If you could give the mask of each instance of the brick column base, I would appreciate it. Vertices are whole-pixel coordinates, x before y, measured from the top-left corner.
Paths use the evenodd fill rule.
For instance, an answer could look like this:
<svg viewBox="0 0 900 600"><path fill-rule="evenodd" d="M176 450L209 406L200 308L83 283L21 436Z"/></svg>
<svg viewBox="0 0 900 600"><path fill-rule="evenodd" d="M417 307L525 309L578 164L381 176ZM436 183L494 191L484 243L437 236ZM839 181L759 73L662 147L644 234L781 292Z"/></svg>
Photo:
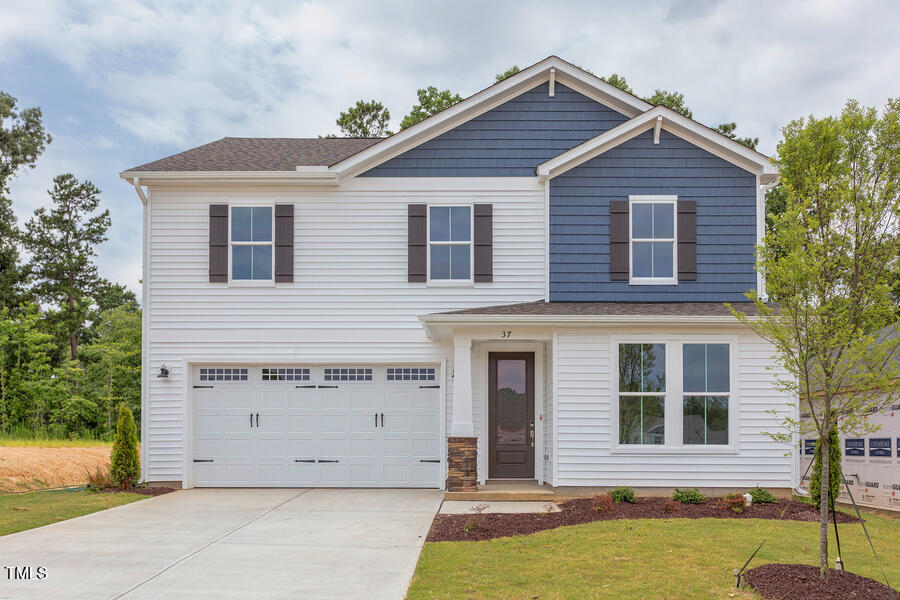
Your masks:
<svg viewBox="0 0 900 600"><path fill-rule="evenodd" d="M448 437L448 467L447 490L451 492L473 492L477 490L477 437Z"/></svg>

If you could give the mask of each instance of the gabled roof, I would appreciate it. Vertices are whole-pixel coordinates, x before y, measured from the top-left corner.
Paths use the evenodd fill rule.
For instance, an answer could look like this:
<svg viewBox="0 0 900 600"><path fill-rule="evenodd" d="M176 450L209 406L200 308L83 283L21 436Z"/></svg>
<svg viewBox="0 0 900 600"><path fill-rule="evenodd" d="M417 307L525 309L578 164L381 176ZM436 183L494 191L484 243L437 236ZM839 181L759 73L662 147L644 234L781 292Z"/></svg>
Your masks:
<svg viewBox="0 0 900 600"><path fill-rule="evenodd" d="M556 56L550 56L432 116L332 166L341 179L349 178L370 169L478 116L535 87L552 79L620 112L628 117L634 117L652 108L649 103L606 82L602 79Z"/></svg>
<svg viewBox="0 0 900 600"><path fill-rule="evenodd" d="M761 177L761 184L767 184L777 178L778 170L769 157L756 151L664 106L657 106L537 166L538 178L545 179L555 177L651 129L661 128L704 149L713 154Z"/></svg>
<svg viewBox="0 0 900 600"><path fill-rule="evenodd" d="M246 138L226 137L219 140L130 169L125 172L209 171L296 171L298 166L329 166L381 141L384 138Z"/></svg>
<svg viewBox="0 0 900 600"><path fill-rule="evenodd" d="M590 316L594 317L609 316L626 316L717 317L733 317L726 304L714 302L659 302L655 303L641 302L547 302L542 300L533 302L479 307L427 315L436 318L451 316L474 315L567 316ZM752 316L757 315L756 305L751 302L731 303L735 309ZM770 304L774 309L777 304Z"/></svg>

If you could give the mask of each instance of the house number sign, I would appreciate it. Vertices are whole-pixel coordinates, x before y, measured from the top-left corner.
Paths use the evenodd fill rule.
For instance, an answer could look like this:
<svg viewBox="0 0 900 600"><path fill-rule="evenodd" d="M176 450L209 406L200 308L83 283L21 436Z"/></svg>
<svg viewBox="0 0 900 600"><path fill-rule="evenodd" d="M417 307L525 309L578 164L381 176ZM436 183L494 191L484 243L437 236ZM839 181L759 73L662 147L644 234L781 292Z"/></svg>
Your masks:
<svg viewBox="0 0 900 600"><path fill-rule="evenodd" d="M511 338L512 332L511 330L505 330L501 331L501 338L502 338L506 339Z"/></svg>

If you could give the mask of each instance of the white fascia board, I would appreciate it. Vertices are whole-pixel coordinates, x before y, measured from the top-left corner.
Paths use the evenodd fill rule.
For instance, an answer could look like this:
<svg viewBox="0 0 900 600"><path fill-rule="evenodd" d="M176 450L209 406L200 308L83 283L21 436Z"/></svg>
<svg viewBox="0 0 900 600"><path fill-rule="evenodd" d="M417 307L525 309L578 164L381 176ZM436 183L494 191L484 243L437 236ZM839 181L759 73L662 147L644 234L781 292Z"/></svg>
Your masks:
<svg viewBox="0 0 900 600"><path fill-rule="evenodd" d="M428 338L434 341L443 341L450 339L447 335L454 327L477 326L503 324L526 324L531 326L562 327L601 325L609 324L624 325L666 324L670 325L689 324L728 325L739 327L745 327L742 322L730 315L705 316L665 315L528 315L480 314L430 314L418 316Z"/></svg>
<svg viewBox="0 0 900 600"><path fill-rule="evenodd" d="M674 111L662 106L657 106L539 165L536 170L539 179L544 180L561 174L654 127L657 122L657 118L662 117L661 128L709 152L759 176L764 183L777 179L778 170L769 157L757 152Z"/></svg>
<svg viewBox="0 0 900 600"><path fill-rule="evenodd" d="M256 183L298 185L336 186L341 182L336 172L316 169L314 170L280 171L124 171L119 173L121 178L131 183L137 178L144 184L177 182L182 183Z"/></svg>
<svg viewBox="0 0 900 600"><path fill-rule="evenodd" d="M329 169L337 172L342 180L353 177L466 122L488 111L550 79L550 68L555 69L555 80L593 99L632 117L652 108L650 104L609 84L600 78L590 74L555 56L551 56L485 89L425 120L333 165Z"/></svg>

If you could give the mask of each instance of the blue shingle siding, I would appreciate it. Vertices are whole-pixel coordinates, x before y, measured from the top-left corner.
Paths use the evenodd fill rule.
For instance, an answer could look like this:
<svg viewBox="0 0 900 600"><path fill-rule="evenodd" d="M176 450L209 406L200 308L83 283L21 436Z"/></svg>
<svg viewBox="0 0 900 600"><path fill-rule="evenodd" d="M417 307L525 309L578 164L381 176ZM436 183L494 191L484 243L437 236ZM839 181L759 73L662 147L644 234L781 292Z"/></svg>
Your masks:
<svg viewBox="0 0 900 600"><path fill-rule="evenodd" d="M550 301L746 301L745 292L756 287L754 256L756 237L756 180L754 175L700 148L665 131L661 132L659 145L653 145L653 132L649 131L551 180L550 201ZM677 195L680 200L694 200L697 204L697 281L684 281L675 286L635 286L623 281L609 281L609 201L641 195Z"/></svg>
<svg viewBox="0 0 900 600"><path fill-rule="evenodd" d="M626 116L557 82L553 98L548 95L548 84L544 83L531 90L366 172L361 176L429 176L433 177L534 176L537 165L627 120Z"/></svg>

